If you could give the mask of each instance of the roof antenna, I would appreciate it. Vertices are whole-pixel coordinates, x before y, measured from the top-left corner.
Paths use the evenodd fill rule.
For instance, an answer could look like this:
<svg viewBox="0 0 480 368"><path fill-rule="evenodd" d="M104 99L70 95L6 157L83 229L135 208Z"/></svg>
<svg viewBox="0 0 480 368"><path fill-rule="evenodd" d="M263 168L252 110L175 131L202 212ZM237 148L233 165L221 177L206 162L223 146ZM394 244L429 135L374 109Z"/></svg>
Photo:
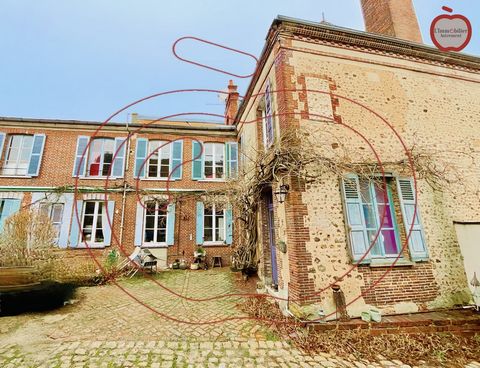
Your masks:
<svg viewBox="0 0 480 368"><path fill-rule="evenodd" d="M322 22L325 22L325 15L323 11L322 14Z"/></svg>

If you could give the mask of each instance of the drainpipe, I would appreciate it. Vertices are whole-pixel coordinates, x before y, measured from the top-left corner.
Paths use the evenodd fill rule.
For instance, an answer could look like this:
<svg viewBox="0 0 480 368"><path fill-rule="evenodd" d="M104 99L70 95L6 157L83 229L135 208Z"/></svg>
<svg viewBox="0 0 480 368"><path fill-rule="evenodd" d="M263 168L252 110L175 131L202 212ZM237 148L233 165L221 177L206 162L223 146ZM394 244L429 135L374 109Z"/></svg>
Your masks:
<svg viewBox="0 0 480 368"><path fill-rule="evenodd" d="M124 178L122 194L122 206L121 213L120 236L120 244L122 247L123 243L124 222L125 218L126 196L127 196L128 184L126 179L129 166L130 150L130 144L131 138L129 128L128 116L127 118L126 125L126 129L128 134L127 138L125 151L126 153L126 158L124 164Z"/></svg>

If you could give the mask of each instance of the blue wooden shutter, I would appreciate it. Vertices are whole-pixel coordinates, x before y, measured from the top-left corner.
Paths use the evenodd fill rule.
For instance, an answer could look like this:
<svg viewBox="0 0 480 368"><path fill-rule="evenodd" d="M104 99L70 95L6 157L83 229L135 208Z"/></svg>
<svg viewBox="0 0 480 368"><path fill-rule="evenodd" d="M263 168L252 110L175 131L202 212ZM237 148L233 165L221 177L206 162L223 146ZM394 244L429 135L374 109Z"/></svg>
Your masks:
<svg viewBox="0 0 480 368"><path fill-rule="evenodd" d="M5 141L6 134L2 132L0 134L0 160L2 157L3 149Z"/></svg>
<svg viewBox="0 0 480 368"><path fill-rule="evenodd" d="M412 230L410 234L408 243L411 259L416 262L421 261L425 261L429 258L425 240L425 236L421 222L418 206L415 213L415 205L416 201L415 196L415 190L413 180L409 178L398 178L397 183L404 224L407 236L412 228Z"/></svg>
<svg viewBox="0 0 480 368"><path fill-rule="evenodd" d="M106 222L102 223L103 227L104 237L104 245L108 247L111 243L111 238L112 230L114 222L114 213L115 201L107 201L107 208L108 218L110 219L110 223L105 215L105 218L104 216L105 221Z"/></svg>
<svg viewBox="0 0 480 368"><path fill-rule="evenodd" d="M350 174L343 178L342 183L342 189L345 206L345 216L348 228L348 235L350 242L351 253L354 261L362 263L366 263L370 262L370 252L366 255L365 255L370 245L368 239L363 212L358 175Z"/></svg>
<svg viewBox="0 0 480 368"><path fill-rule="evenodd" d="M148 148L148 139L142 138L137 138L135 154L135 159L134 178L141 178L145 177L146 167L146 162L144 162L147 156Z"/></svg>
<svg viewBox="0 0 480 368"><path fill-rule="evenodd" d="M267 80L266 88L265 93L265 109L264 126L265 144L265 148L269 148L273 144L274 138L274 126L273 113L274 115L273 108L273 100L271 90L271 85L269 80Z"/></svg>
<svg viewBox="0 0 480 368"><path fill-rule="evenodd" d="M121 178L124 176L125 156L126 149L127 143L127 138L117 137L115 140L115 144L114 155L116 152L116 156L112 166L112 170L110 174L113 178Z"/></svg>
<svg viewBox="0 0 480 368"><path fill-rule="evenodd" d="M197 202L196 205L196 244L200 245L203 244L204 232L204 204L201 202Z"/></svg>
<svg viewBox="0 0 480 368"><path fill-rule="evenodd" d="M181 179L182 175L182 168L183 144L183 140L178 140L171 143L172 147L171 149L172 155L171 153L170 168L171 175L170 178L173 179Z"/></svg>
<svg viewBox="0 0 480 368"><path fill-rule="evenodd" d="M45 134L35 134L33 138L33 142L32 149L29 162L27 174L30 176L38 176L42 158L44 147L46 137Z"/></svg>
<svg viewBox="0 0 480 368"><path fill-rule="evenodd" d="M21 202L19 199L5 199L4 201L4 205L2 213L0 215L0 232L3 231L5 220L20 210Z"/></svg>
<svg viewBox="0 0 480 368"><path fill-rule="evenodd" d="M83 204L84 204L83 200L76 200L76 207L74 206L72 217L72 223L70 231L70 246L73 247L77 247L80 241L84 242L83 241L83 239L80 239L80 226L82 222L83 214ZM78 220L77 217L77 212L78 214Z"/></svg>
<svg viewBox="0 0 480 368"><path fill-rule="evenodd" d="M227 142L226 145L226 151L227 173L227 178L236 178L238 173L238 146L237 142Z"/></svg>
<svg viewBox="0 0 480 368"><path fill-rule="evenodd" d="M204 155L204 145L196 141L192 141L192 161L193 159L192 168L192 179L195 180L199 180L203 179L204 175L203 171L204 169L203 165Z"/></svg>
<svg viewBox="0 0 480 368"><path fill-rule="evenodd" d="M88 151L87 146L89 141L89 137L85 136L79 136L77 140L76 153L73 172L71 176L77 177L77 176L81 177L86 175L85 174L86 163L88 156Z"/></svg>
<svg viewBox="0 0 480 368"><path fill-rule="evenodd" d="M141 246L143 242L143 232L144 212L144 208L142 204L143 203L137 202L136 208L135 225L135 230L134 245L137 246Z"/></svg>
<svg viewBox="0 0 480 368"><path fill-rule="evenodd" d="M167 245L173 245L174 243L175 220L175 203L174 205L173 203L168 205L167 210Z"/></svg>
<svg viewBox="0 0 480 368"><path fill-rule="evenodd" d="M64 200L64 208L62 218L62 220L58 242L59 248L66 248L68 244L68 239L69 231L72 215L72 210L74 197L73 193L67 193L62 196Z"/></svg>
<svg viewBox="0 0 480 368"><path fill-rule="evenodd" d="M233 218L231 205L228 205L225 211L226 231L226 244L227 244L231 245L233 241Z"/></svg>

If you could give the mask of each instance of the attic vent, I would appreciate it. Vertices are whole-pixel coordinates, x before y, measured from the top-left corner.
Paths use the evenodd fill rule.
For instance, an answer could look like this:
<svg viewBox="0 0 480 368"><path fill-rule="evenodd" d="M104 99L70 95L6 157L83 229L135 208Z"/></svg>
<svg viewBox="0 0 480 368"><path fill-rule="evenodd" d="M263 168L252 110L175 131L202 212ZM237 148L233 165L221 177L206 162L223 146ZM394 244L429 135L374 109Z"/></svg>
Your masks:
<svg viewBox="0 0 480 368"><path fill-rule="evenodd" d="M358 191L357 180L355 179L344 179L344 185L345 197L348 199L358 199L359 195L358 196Z"/></svg>
<svg viewBox="0 0 480 368"><path fill-rule="evenodd" d="M415 197L412 182L409 180L405 180L399 179L399 183L401 194L403 200L414 201Z"/></svg>

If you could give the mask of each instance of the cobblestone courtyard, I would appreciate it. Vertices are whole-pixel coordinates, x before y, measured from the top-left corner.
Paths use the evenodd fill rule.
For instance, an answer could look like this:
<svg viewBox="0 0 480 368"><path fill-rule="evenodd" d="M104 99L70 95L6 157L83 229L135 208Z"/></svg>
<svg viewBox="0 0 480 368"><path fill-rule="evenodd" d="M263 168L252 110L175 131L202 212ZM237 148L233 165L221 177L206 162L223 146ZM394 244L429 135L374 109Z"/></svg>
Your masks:
<svg viewBox="0 0 480 368"><path fill-rule="evenodd" d="M10 368L29 367L243 367L409 367L397 361L360 362L344 360L326 353L313 356L304 354L253 321L249 321L237 306L241 298L233 297L201 302L192 301L173 295L152 282L140 277L122 281L118 284L126 291L115 285L81 288L77 292L78 302L50 313L40 313L0 318L0 367ZM204 272L176 271L164 272L157 277L157 281L180 294L192 298L205 298L239 291L230 272L224 268ZM180 323L163 318L131 297L126 292L156 311L191 323ZM223 319L232 317L244 318L213 324L192 324L195 323ZM480 367L480 364L472 363L468 367Z"/></svg>

